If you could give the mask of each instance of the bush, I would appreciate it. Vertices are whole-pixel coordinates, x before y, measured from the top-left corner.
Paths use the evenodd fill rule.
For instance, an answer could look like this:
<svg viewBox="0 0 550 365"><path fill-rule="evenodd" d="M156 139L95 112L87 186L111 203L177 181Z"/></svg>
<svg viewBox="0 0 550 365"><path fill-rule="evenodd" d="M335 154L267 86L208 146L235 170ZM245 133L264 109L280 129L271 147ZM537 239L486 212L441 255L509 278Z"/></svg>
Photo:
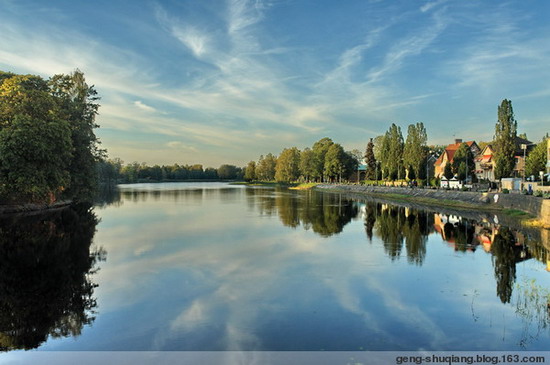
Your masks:
<svg viewBox="0 0 550 365"><path fill-rule="evenodd" d="M505 194L509 194L509 190L507 189L502 189L502 193Z"/></svg>
<svg viewBox="0 0 550 365"><path fill-rule="evenodd" d="M544 192L543 194L543 198L546 199L550 199L550 192Z"/></svg>
<svg viewBox="0 0 550 365"><path fill-rule="evenodd" d="M541 190L537 190L535 191L534 191L533 195L536 197L543 197L543 192Z"/></svg>

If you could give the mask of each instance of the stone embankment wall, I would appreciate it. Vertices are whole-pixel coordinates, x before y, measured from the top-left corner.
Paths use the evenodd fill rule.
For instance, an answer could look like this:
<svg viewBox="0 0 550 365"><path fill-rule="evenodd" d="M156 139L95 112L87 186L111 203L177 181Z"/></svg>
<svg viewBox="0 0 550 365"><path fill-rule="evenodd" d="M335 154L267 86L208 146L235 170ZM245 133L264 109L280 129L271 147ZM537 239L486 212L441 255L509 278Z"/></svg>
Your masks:
<svg viewBox="0 0 550 365"><path fill-rule="evenodd" d="M458 191L439 189L430 189L399 187L371 186L334 184L322 184L315 188L334 190L345 192L377 195L384 194L394 194L407 195L412 197L427 198L460 202L479 205L481 209L515 209L524 211L533 215L546 224L550 224L550 199L544 199L532 196L517 194L487 193Z"/></svg>

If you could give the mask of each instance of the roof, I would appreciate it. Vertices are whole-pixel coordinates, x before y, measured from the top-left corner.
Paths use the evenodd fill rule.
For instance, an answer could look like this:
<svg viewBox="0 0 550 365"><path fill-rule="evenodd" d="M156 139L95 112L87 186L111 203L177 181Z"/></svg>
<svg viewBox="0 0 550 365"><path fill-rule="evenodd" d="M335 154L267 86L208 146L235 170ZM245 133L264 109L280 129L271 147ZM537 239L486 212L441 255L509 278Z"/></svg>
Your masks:
<svg viewBox="0 0 550 365"><path fill-rule="evenodd" d="M487 144L484 148L480 154L474 158L475 161L483 163L487 163L491 162L494 152L491 145Z"/></svg>
<svg viewBox="0 0 550 365"><path fill-rule="evenodd" d="M444 154L447 154L447 158L449 162L452 162L455 153L459 148L462 143L466 143L470 149L475 143L477 147L477 144L473 141L468 141L466 142L450 144L446 147L444 151L435 162L436 165L440 165L442 163Z"/></svg>

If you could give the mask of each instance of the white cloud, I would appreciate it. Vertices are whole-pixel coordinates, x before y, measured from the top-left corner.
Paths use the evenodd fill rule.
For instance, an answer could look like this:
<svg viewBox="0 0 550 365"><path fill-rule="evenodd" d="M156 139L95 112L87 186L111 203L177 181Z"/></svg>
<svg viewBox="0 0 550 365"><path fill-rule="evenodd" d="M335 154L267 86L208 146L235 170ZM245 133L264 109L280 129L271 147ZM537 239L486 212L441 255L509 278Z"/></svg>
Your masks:
<svg viewBox="0 0 550 365"><path fill-rule="evenodd" d="M420 11L424 13L425 12L427 12L436 7L448 1L449 0L437 0L435 1L428 1L427 3L420 7Z"/></svg>
<svg viewBox="0 0 550 365"><path fill-rule="evenodd" d="M155 112L156 110L155 108L145 104L142 102L138 100L139 101L134 101L134 105L140 109L149 112Z"/></svg>

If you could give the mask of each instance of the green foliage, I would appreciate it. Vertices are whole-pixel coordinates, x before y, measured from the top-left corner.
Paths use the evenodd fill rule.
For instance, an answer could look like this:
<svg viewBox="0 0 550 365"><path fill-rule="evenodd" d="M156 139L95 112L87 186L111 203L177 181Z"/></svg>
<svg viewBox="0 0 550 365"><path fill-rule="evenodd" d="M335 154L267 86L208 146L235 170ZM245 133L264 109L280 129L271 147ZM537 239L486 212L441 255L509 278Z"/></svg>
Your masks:
<svg viewBox="0 0 550 365"><path fill-rule="evenodd" d="M341 182L342 178L345 171L345 165L344 161L345 157L345 152L341 145L337 144L332 144L329 148L327 152L325 157L324 170L324 176L332 180L336 179Z"/></svg>
<svg viewBox="0 0 550 365"><path fill-rule="evenodd" d="M325 169L325 155L327 154L328 150L334 143L330 138L325 137L318 141L313 144L312 150L314 154L315 166L315 172L313 178L317 179L320 181L326 181L326 176L324 175Z"/></svg>
<svg viewBox="0 0 550 365"><path fill-rule="evenodd" d="M511 101L504 99L498 109L498 121L495 126L495 136L493 146L495 150L495 166L494 173L497 180L508 177L512 174L515 163L514 152L515 154L515 141L517 134L517 123L515 119L512 106Z"/></svg>
<svg viewBox="0 0 550 365"><path fill-rule="evenodd" d="M242 169L233 165L223 164L217 170L217 176L219 179L226 180L234 180L243 178ZM202 171L202 167L201 165L201 169Z"/></svg>
<svg viewBox="0 0 550 365"><path fill-rule="evenodd" d="M71 126L71 137L73 146L71 163L68 168L71 182L67 190L67 195L78 200L90 200L96 191L98 178L96 165L106 152L98 149L98 141L93 130L99 126L94 122L99 108L97 92L94 87L87 84L81 71L77 70L69 75L54 75L48 83L52 93L56 98L61 107L65 118Z"/></svg>
<svg viewBox="0 0 550 365"><path fill-rule="evenodd" d="M316 163L315 154L311 148L305 148L300 155L300 161L299 168L301 176L303 177L305 181L310 181L316 174Z"/></svg>
<svg viewBox="0 0 550 365"><path fill-rule="evenodd" d="M252 181L256 179L256 165L255 161L250 161L247 165L246 170L245 168L244 179L247 181Z"/></svg>
<svg viewBox="0 0 550 365"><path fill-rule="evenodd" d="M447 163L444 168L444 170L443 175L449 180L453 178L454 174L452 170L451 164L449 163Z"/></svg>
<svg viewBox="0 0 550 365"><path fill-rule="evenodd" d="M466 143L462 143L457 150L454 155L452 164L452 168L453 172L457 175L458 180L463 181L467 179L467 177L471 177L474 173L475 166L473 154L470 149Z"/></svg>
<svg viewBox="0 0 550 365"><path fill-rule="evenodd" d="M423 123L420 122L415 124L417 125L412 124L408 126L408 132L403 151L403 160L404 166L407 166L409 171L409 179L414 179L420 176L422 171L425 170L425 160L427 153L427 133Z"/></svg>
<svg viewBox="0 0 550 365"><path fill-rule="evenodd" d="M71 156L70 130L66 121L37 121L28 116L17 115L12 122L10 128L4 128L0 130L0 164L1 168L0 177L2 181L0 193L6 198L39 202L43 201L53 202L69 183L70 179L67 169Z"/></svg>
<svg viewBox="0 0 550 365"><path fill-rule="evenodd" d="M381 167L384 172L384 177L394 180L404 177L403 152L403 139L400 127L392 123L389 129L386 133L382 142L382 151L385 151L381 155Z"/></svg>
<svg viewBox="0 0 550 365"><path fill-rule="evenodd" d="M99 105L94 102L98 99L94 89L86 85L83 74L78 70L70 75L57 75L46 81L38 76L0 73L0 192L3 200L17 201L52 202L61 197L83 200L91 198L97 182L97 168L100 152L97 148L97 140L94 133L95 119Z"/></svg>
<svg viewBox="0 0 550 365"><path fill-rule="evenodd" d="M376 178L376 161L377 163L374 153L374 143L372 137L367 145L365 154L364 158L366 162L367 168L367 174L366 178L371 180L375 180Z"/></svg>
<svg viewBox="0 0 550 365"><path fill-rule="evenodd" d="M276 163L275 180L278 182L289 182L298 180L300 169L299 170L300 163L300 151L295 147L284 149L279 156Z"/></svg>
<svg viewBox="0 0 550 365"><path fill-rule="evenodd" d="M265 181L273 181L275 178L275 171L277 159L273 154L269 153L264 157L260 156L259 160L256 166L256 176L258 180Z"/></svg>
<svg viewBox="0 0 550 365"><path fill-rule="evenodd" d="M547 160L547 139L545 138L539 143L538 143L534 149L530 151L529 155L526 157L525 172L526 176L530 176L533 175L538 176L540 171L545 171Z"/></svg>

